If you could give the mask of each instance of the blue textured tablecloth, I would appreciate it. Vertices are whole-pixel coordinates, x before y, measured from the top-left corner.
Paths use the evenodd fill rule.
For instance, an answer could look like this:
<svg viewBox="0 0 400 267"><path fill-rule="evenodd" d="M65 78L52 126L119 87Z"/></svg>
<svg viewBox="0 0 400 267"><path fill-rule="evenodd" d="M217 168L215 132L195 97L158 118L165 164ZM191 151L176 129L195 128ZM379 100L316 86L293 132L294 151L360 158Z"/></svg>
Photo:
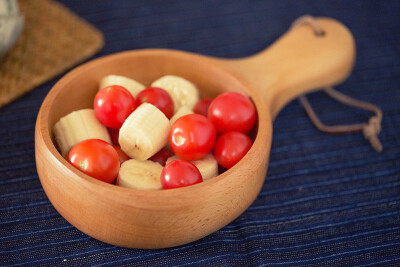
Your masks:
<svg viewBox="0 0 400 267"><path fill-rule="evenodd" d="M60 76L42 85L16 101L0 109L0 265L126 265L226 265L360 265L400 265L400 12L400 1L149 1L65 1L61 2L102 31L106 41L104 48L95 57L131 49L163 47L183 50L219 57L240 57L250 55L266 47L287 30L293 20L304 14L333 17L347 25L355 37L357 48L357 58L354 70L349 80L339 86L339 90L357 98L375 103L382 108L384 114L380 138L384 147L383 153L376 153L360 133L337 135L327 135L315 129L296 100L290 103L279 115L274 123L274 133L268 174L261 193L249 209L233 222L215 233L191 244L169 249L153 250L126 249L102 243L77 230L58 214L48 200L42 188L35 168L34 149L34 129L36 116L44 97ZM365 122L371 114L343 106L333 101L321 92L310 94L310 99L322 120L328 124Z"/></svg>

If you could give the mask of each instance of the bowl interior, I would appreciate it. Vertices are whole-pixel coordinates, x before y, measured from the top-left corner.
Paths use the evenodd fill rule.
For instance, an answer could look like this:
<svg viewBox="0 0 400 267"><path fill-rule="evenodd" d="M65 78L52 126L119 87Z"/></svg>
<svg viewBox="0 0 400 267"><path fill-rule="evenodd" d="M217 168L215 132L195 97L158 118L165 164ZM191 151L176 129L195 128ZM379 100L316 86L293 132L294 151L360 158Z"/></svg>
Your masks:
<svg viewBox="0 0 400 267"><path fill-rule="evenodd" d="M255 127L249 134L253 141L256 141L256 137L260 126L268 128L267 132L271 132L271 123L269 117L269 111L264 106L264 102L258 97L257 92L247 87L233 75L219 66L214 64L212 59L194 54L170 50L137 50L131 51L123 52L98 59L85 64L75 69L62 78L54 87L51 92L53 98L49 105L48 111L45 115L48 122L48 134L52 140L52 145L56 147L56 144L52 130L56 122L62 117L75 110L86 108L93 108L93 100L95 95L99 89L99 83L104 76L112 74L125 76L133 79L141 83L146 86L150 86L153 81L165 75L175 75L180 76L194 83L200 89L200 98L209 97L214 97L221 93L228 91L232 91L241 93L250 97L255 105L258 113L258 120Z"/></svg>
<svg viewBox="0 0 400 267"><path fill-rule="evenodd" d="M43 135L48 148L55 158L59 159L61 164L65 165L75 173L92 182L96 180L76 170L63 159L57 150L52 128L59 119L73 111L85 108L93 108L93 99L99 88L100 81L104 76L112 74L125 76L136 80L147 87L156 79L168 74L180 76L196 84L200 91L201 97L212 97L227 91L239 92L250 97L256 107L258 119L254 128L249 134L254 143L247 155L236 165L223 173L224 176L233 172L240 167L247 158L263 162L269 153L272 131L272 124L268 109L265 105L263 99L258 95L257 91L245 86L240 80L215 62L219 60L189 53L170 50L136 50L116 54L97 59L87 63L75 69L63 77L52 89L42 105L47 107L41 116L46 123ZM206 182L194 186L167 191L189 190L186 188L199 187L206 183ZM218 179L209 179L207 183L212 182ZM256 137L262 132L261 138ZM100 186L107 184L100 182Z"/></svg>

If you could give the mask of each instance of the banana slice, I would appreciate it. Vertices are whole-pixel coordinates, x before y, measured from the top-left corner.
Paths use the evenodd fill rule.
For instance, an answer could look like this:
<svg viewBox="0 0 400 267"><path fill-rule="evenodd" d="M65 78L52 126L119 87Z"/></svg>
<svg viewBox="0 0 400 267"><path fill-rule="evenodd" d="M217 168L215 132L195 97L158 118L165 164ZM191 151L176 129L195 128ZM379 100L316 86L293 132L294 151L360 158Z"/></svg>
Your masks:
<svg viewBox="0 0 400 267"><path fill-rule="evenodd" d="M151 85L153 87L158 87L163 89L167 91L171 96L174 102L175 112L177 112L181 106L186 106L190 109L193 109L195 105L199 99L199 91L196 86L192 83L180 77L171 75L166 75L153 82Z"/></svg>
<svg viewBox="0 0 400 267"><path fill-rule="evenodd" d="M138 93L144 89L145 89L145 86L138 82L132 79L123 76L113 75L108 75L102 79L100 85L99 90L107 86L114 85L118 85L126 88L135 98Z"/></svg>
<svg viewBox="0 0 400 267"><path fill-rule="evenodd" d="M181 106L177 112L176 112L170 120L170 125L172 126L175 121L181 117L185 115L191 114L195 114L194 113L191 109L186 106L182 106L182 108Z"/></svg>
<svg viewBox="0 0 400 267"><path fill-rule="evenodd" d="M127 118L120 129L119 137L119 141L121 148L126 154L132 158L140 160L145 160L149 158L166 145L168 138L170 127L168 118L157 108L153 104L143 103Z"/></svg>
<svg viewBox="0 0 400 267"><path fill-rule="evenodd" d="M70 149L76 144L83 140L90 139L100 139L105 141L111 144L111 140L108 132L106 127L99 122L96 117L93 109L81 109L83 110L74 111L63 117L54 125L53 131L55 135L55 139L63 157L67 157Z"/></svg>
<svg viewBox="0 0 400 267"><path fill-rule="evenodd" d="M121 165L119 173L117 179L116 184L123 187L145 190L158 189L162 189L160 178L163 167L158 163L148 160L143 161L139 160L133 159L126 161Z"/></svg>
<svg viewBox="0 0 400 267"><path fill-rule="evenodd" d="M209 154L199 160L191 161L199 170L202 176L203 180L204 181L214 177L218 176L218 164L216 160L213 155ZM171 161L179 159L179 157L175 155L173 156L168 158L166 162L167 165Z"/></svg>

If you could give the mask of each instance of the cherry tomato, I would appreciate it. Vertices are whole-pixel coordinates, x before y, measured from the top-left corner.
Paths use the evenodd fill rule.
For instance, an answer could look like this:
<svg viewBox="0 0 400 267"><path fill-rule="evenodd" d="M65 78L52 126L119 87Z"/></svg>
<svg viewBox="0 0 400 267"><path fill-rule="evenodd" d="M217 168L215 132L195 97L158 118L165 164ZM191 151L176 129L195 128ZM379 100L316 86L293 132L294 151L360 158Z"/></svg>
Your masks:
<svg viewBox="0 0 400 267"><path fill-rule="evenodd" d="M116 129L108 128L108 131L113 145L119 145L119 129Z"/></svg>
<svg viewBox="0 0 400 267"><path fill-rule="evenodd" d="M208 109L210 105L213 100L213 98L205 98L200 100L199 100L196 104L193 110L194 112L194 113L206 116L207 118L208 114Z"/></svg>
<svg viewBox="0 0 400 267"><path fill-rule="evenodd" d="M214 146L216 139L216 130L214 126L207 117L197 114L189 114L182 117L175 121L170 130L169 137L169 143L172 150L179 158L187 160L196 160L201 158L210 153Z"/></svg>
<svg viewBox="0 0 400 267"><path fill-rule="evenodd" d="M255 122L256 118L256 111L254 106L248 98L241 94L234 92L228 92L219 95L211 103L208 111L208 115L209 119L213 122L216 127L218 134L222 134L231 131L239 131L245 133L249 132L252 128Z"/></svg>
<svg viewBox="0 0 400 267"><path fill-rule="evenodd" d="M164 113L165 116L169 119L173 116L174 110L174 106L173 101L171 97L168 92L167 92L163 89L155 87L150 87L141 91L136 97L136 102L137 106L145 102L152 104L155 106Z"/></svg>
<svg viewBox="0 0 400 267"><path fill-rule="evenodd" d="M97 119L104 125L110 128L116 129L120 128L127 117L135 110L136 106L135 99L128 90L121 86L116 85L112 85L104 88L98 91L95 97L94 102L94 109Z"/></svg>
<svg viewBox="0 0 400 267"><path fill-rule="evenodd" d="M114 149L117 151L119 158L120 164L121 164L126 161L130 159L131 159L121 148L119 145L113 145Z"/></svg>
<svg viewBox="0 0 400 267"><path fill-rule="evenodd" d="M200 172L194 164L188 161L179 159L180 160L175 160L167 164L163 169L161 176L161 182L163 189L169 189L183 187L191 185L202 182L202 177Z"/></svg>
<svg viewBox="0 0 400 267"><path fill-rule="evenodd" d="M165 166L167 159L173 155L173 154L170 150L166 148L163 148L155 154L151 157L150 156L149 160L160 163L163 166Z"/></svg>
<svg viewBox="0 0 400 267"><path fill-rule="evenodd" d="M251 147L252 143L251 139L246 135L240 132L232 131L224 134L218 137L217 141L214 148L214 155L218 163L225 168L229 169L242 159Z"/></svg>
<svg viewBox="0 0 400 267"><path fill-rule="evenodd" d="M110 183L117 177L119 171L120 165L119 157L117 152L111 145L104 141L99 139L88 139L78 143L71 149L69 153L68 160L74 167L80 170L86 174L92 177L105 182Z"/></svg>

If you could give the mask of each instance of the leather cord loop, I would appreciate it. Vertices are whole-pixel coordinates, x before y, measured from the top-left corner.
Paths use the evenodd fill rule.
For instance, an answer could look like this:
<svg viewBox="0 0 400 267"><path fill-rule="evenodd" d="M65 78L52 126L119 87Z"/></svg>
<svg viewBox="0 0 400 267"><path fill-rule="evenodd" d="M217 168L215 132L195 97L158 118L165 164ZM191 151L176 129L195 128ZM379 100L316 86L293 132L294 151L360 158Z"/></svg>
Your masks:
<svg viewBox="0 0 400 267"><path fill-rule="evenodd" d="M352 98L338 91L331 87L325 87L324 92L331 97L345 105L368 110L375 113L375 115L369 119L367 123L362 123L350 125L341 125L329 126L322 123L317 116L305 95L299 96L299 101L303 107L316 128L323 132L330 133L346 133L350 132L361 131L374 149L379 153L384 149L378 137L381 130L381 123L383 115L381 109L375 105ZM292 27L300 25L307 25L312 28L317 36L323 36L325 33L312 16L307 15L297 19L293 22Z"/></svg>

